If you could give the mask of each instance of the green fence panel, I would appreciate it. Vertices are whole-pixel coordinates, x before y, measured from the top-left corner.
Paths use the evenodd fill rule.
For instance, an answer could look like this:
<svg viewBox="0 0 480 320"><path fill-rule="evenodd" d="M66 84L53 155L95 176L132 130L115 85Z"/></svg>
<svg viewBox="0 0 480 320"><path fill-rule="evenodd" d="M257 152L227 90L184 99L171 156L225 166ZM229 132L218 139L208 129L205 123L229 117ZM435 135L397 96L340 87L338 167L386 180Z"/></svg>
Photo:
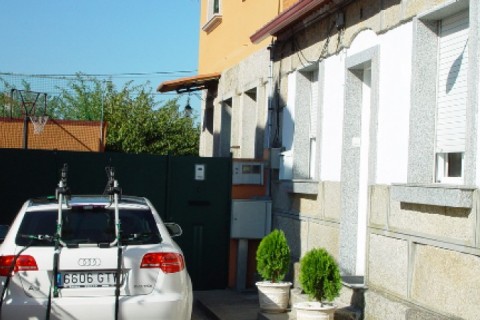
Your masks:
<svg viewBox="0 0 480 320"><path fill-rule="evenodd" d="M113 153L94 153L13 149L0 149L0 224L10 224L26 199L36 197L53 196L60 177L60 171L64 164L68 164L68 184L73 194L102 194L106 188L107 178L105 168L112 165L115 169L115 174L124 195L144 196L150 200L165 221L171 221L179 223L185 232L182 236L175 239L184 252L194 288L198 290L219 289L227 286L229 240L230 236L231 184L231 158L178 157Z"/></svg>

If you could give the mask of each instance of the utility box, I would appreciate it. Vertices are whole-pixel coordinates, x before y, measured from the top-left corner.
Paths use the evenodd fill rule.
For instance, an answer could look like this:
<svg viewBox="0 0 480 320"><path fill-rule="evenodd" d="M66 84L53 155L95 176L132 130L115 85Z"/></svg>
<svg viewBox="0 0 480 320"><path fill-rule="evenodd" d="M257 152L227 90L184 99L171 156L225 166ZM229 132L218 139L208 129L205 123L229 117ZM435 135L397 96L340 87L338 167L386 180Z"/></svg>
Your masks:
<svg viewBox="0 0 480 320"><path fill-rule="evenodd" d="M271 206L272 208L271 200L232 200L231 238L242 239L261 239L271 231Z"/></svg>
<svg viewBox="0 0 480 320"><path fill-rule="evenodd" d="M264 181L263 180L263 172L264 167L263 162L238 162L234 161L233 164L233 172L232 183L237 185L242 184L263 185Z"/></svg>
<svg viewBox="0 0 480 320"><path fill-rule="evenodd" d="M280 160L282 149L280 148L272 148L271 147L269 156L270 158L270 167L273 169L279 169L280 167Z"/></svg>

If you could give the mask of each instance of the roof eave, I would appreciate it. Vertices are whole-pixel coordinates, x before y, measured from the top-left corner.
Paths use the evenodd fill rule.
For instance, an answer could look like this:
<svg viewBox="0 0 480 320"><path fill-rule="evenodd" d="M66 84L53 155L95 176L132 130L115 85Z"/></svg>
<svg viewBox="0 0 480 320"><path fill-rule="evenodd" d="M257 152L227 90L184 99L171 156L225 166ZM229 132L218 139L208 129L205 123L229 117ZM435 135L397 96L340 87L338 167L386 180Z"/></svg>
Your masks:
<svg viewBox="0 0 480 320"><path fill-rule="evenodd" d="M206 74L189 77L166 81L162 82L157 88L156 91L161 93L173 91L177 91L178 93L185 92L201 90L206 89L213 83L217 83L220 77L220 73L209 73L211 74Z"/></svg>
<svg viewBox="0 0 480 320"><path fill-rule="evenodd" d="M299 20L312 11L319 7L327 4L333 1L331 0L304 0L298 2L269 22L250 37L251 43L257 44L263 40L270 36L274 36L283 30Z"/></svg>

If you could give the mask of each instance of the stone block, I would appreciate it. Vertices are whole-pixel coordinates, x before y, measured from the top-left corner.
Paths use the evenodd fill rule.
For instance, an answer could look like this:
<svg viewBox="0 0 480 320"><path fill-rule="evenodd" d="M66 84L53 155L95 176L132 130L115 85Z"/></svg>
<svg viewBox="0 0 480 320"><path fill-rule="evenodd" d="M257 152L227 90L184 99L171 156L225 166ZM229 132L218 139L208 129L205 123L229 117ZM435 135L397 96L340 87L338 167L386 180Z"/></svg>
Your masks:
<svg viewBox="0 0 480 320"><path fill-rule="evenodd" d="M319 217L320 215L320 206L319 201L317 195L298 194L294 196L293 207L295 207L301 215L305 215L315 217Z"/></svg>
<svg viewBox="0 0 480 320"><path fill-rule="evenodd" d="M385 0L383 3L384 10L382 10L380 14L382 19L381 29L386 30L390 29L400 23L403 19L403 12L401 2L397 0Z"/></svg>
<svg viewBox="0 0 480 320"><path fill-rule="evenodd" d="M397 301L388 299L383 295L371 289L369 289L365 294L365 302L366 306L365 310L364 319L373 320L406 320L406 314L409 308L405 305Z"/></svg>
<svg viewBox="0 0 480 320"><path fill-rule="evenodd" d="M364 315L364 319L373 320L386 320L384 319L393 320L460 320L461 318L454 316L448 316L428 311L421 307L407 302L403 300L397 299L392 296L383 294L379 291L370 289L365 293L366 307Z"/></svg>
<svg viewBox="0 0 480 320"><path fill-rule="evenodd" d="M278 216L274 216L273 228L277 228L283 230L287 238L288 243L290 247L292 257L299 259L301 255L302 250L302 246L305 246L307 242L306 239L306 232L301 230L301 228L305 230L305 226L302 226L300 220L285 216Z"/></svg>
<svg viewBox="0 0 480 320"><path fill-rule="evenodd" d="M329 181L325 181L322 188L323 194L323 198L324 218L331 220L340 221L341 211L341 186L340 182Z"/></svg>
<svg viewBox="0 0 480 320"><path fill-rule="evenodd" d="M315 221L311 220L309 223L308 244L308 250L320 247L325 248L338 262L339 256L339 225L336 226L332 224L327 225L319 223Z"/></svg>
<svg viewBox="0 0 480 320"><path fill-rule="evenodd" d="M445 4L445 0L413 0L409 1L405 1L405 19L410 18L418 14L429 10L441 4Z"/></svg>
<svg viewBox="0 0 480 320"><path fill-rule="evenodd" d="M302 220L300 220L300 242L301 240L300 249L300 257L301 257L305 254L308 249L308 243L309 229L309 225L308 221Z"/></svg>
<svg viewBox="0 0 480 320"><path fill-rule="evenodd" d="M382 288L389 292L403 297L407 297L408 291L408 241L379 235L371 234L369 238L368 273L368 285L373 285L376 287Z"/></svg>
<svg viewBox="0 0 480 320"><path fill-rule="evenodd" d="M475 245L475 226L476 222L475 215L471 209L463 208L453 208L437 206L406 203L395 201L391 201L388 219L389 227L392 230L399 231L403 233L416 234L433 238L454 240L462 244L471 245Z"/></svg>
<svg viewBox="0 0 480 320"><path fill-rule="evenodd" d="M389 201L390 197L389 187L384 185L377 185L370 187L370 202L369 223L370 225L383 227L387 226L387 217L389 210L390 205Z"/></svg>
<svg viewBox="0 0 480 320"><path fill-rule="evenodd" d="M438 310L442 313L448 314L466 319L477 319L480 314L480 276L480 257L472 255L431 246L416 244L415 248L414 269L412 278L411 293L412 299L432 310Z"/></svg>

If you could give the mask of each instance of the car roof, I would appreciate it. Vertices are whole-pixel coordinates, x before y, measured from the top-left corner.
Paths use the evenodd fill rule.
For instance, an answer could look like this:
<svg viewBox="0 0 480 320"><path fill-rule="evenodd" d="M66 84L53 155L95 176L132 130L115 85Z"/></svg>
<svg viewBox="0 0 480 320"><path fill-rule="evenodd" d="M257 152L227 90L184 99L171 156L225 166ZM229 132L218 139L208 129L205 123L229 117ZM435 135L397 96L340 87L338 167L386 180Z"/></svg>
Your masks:
<svg viewBox="0 0 480 320"><path fill-rule="evenodd" d="M97 205L101 206L105 205L106 206L112 203L110 196L106 195L73 195L68 197L68 206L86 206L90 205L94 206ZM122 207L126 206L133 207L149 207L146 199L142 197L130 196L120 196L119 199L119 203ZM58 200L53 197L44 197L40 198L36 198L30 199L28 207L30 208L34 207L45 206L58 206Z"/></svg>

